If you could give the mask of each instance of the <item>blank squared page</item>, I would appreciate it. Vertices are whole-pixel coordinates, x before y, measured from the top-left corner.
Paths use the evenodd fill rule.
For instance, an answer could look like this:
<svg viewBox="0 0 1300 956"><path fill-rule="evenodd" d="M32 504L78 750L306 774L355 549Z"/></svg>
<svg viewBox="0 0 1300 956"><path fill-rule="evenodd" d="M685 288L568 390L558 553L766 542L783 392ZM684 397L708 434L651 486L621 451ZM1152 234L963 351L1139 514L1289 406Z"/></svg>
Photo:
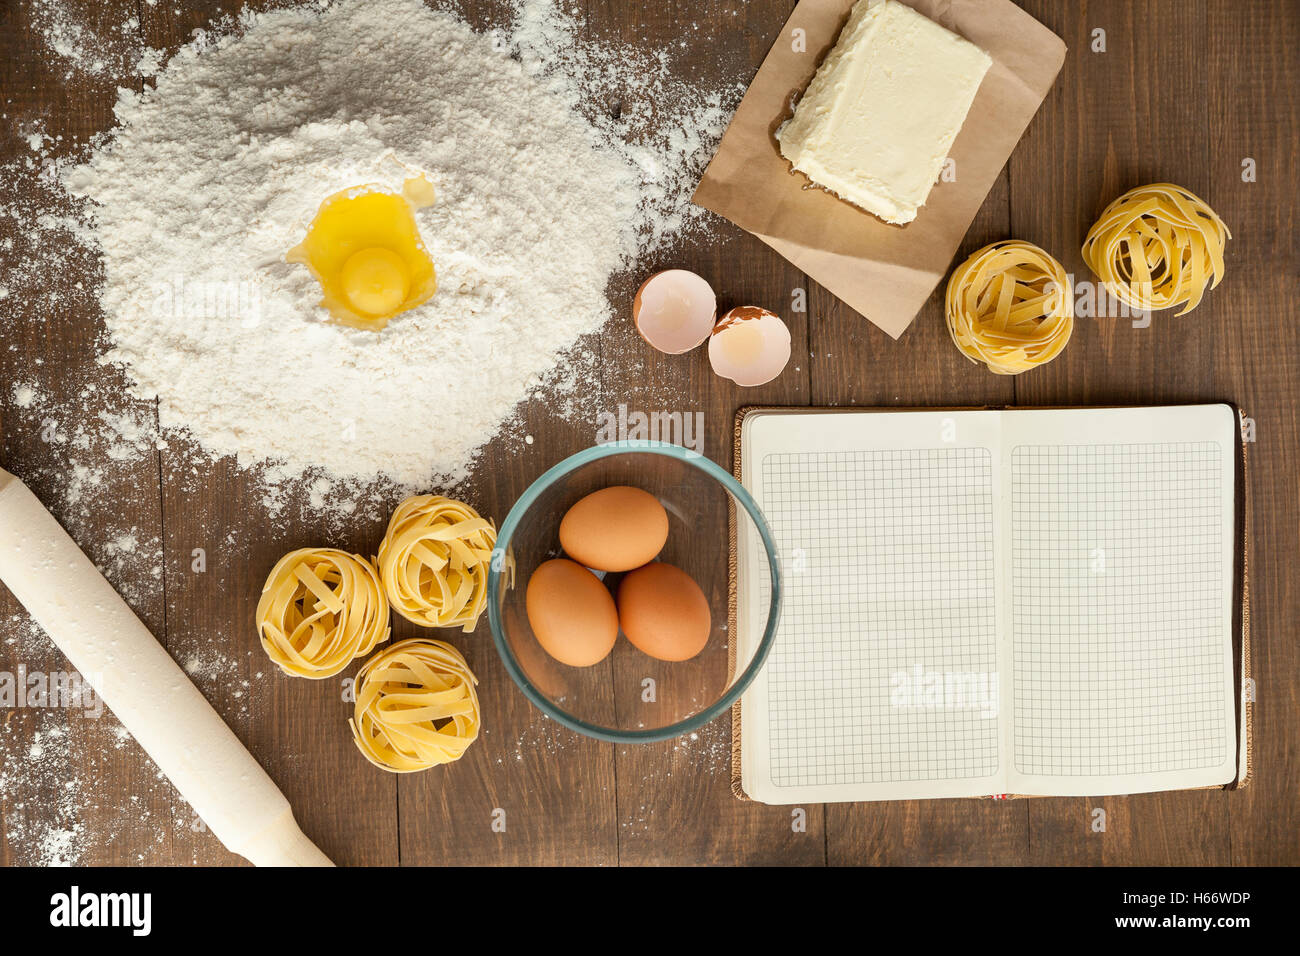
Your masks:
<svg viewBox="0 0 1300 956"><path fill-rule="evenodd" d="M783 561L784 611L766 671L766 705L772 782L782 787L964 779L989 776L999 771L994 475L993 455L984 447L775 453L761 457L764 510Z"/></svg>
<svg viewBox="0 0 1300 956"><path fill-rule="evenodd" d="M1020 445L1012 451L1012 607L1014 658L1014 766L1019 773L1073 777L1188 771L1224 763L1231 733L1224 716L1231 675L1225 673L1224 574L1224 451L1217 442L1193 442L1084 445Z"/></svg>

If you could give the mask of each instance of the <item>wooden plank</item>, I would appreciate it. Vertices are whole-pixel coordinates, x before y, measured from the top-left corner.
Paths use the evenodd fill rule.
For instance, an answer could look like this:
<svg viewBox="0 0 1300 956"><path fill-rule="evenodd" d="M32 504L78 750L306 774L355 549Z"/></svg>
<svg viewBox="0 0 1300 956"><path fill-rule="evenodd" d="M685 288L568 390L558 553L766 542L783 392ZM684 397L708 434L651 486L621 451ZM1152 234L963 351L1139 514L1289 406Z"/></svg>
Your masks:
<svg viewBox="0 0 1300 956"><path fill-rule="evenodd" d="M1214 376L1255 423L1256 441L1251 445L1249 482L1252 496L1251 592L1252 672L1257 688L1254 721L1255 780L1228 800L1232 865L1293 865L1300 856L1300 802L1294 785L1300 774L1300 758L1292 741L1300 719L1300 695L1292 676L1300 669L1300 650L1287 637L1300 606L1300 592L1291 557L1300 526L1300 506L1294 486L1300 469L1300 330L1293 319L1300 269L1293 168L1300 151L1300 119L1294 80L1300 65L1295 40L1300 34L1300 11L1295 4L1243 5L1215 0L1208 9L1207 104L1210 200L1233 231L1225 280L1215 293L1219 309L1201 320L1216 326ZM1254 160L1253 180L1245 163Z"/></svg>
<svg viewBox="0 0 1300 956"><path fill-rule="evenodd" d="M498 657L485 615L472 635L424 629L423 634L448 641L462 650L478 678L484 731L481 738L456 765L402 777L400 785L401 860L405 864L462 864L555 865L576 862L593 865L614 864L617 859L613 747L566 730L537 709L518 690ZM499 441L488 447L463 490L479 511L500 521L531 482L554 463L591 445L594 424L581 420L565 421L552 415L544 398L530 401L523 413L523 428L533 439L532 444ZM414 636L422 630L403 622L403 635Z"/></svg>
<svg viewBox="0 0 1300 956"><path fill-rule="evenodd" d="M31 5L8 4L0 12L0 87L4 92L6 120L0 152L7 169L0 179L0 247L5 251L0 272L0 324L6 346L0 350L0 463L30 486L154 632L163 635L165 616L161 562L157 456L145 444L113 460L108 451L124 441L114 419L152 429L155 417L152 404L129 399L120 373L96 365L99 308L93 294L99 264L76 249L68 232L37 215L48 208L50 192L34 182L45 156L74 156L89 136L111 125L116 85L133 86L137 80L114 59L89 74L82 62L51 54L40 38L49 25ZM37 705L4 710L0 763L0 864L11 865L67 862L94 865L157 863L188 860L196 840L178 796L112 715L102 710L102 701L89 709ZM0 585L0 672L50 677L72 671L68 662ZM66 3L59 15L98 35L127 20L135 2Z"/></svg>
<svg viewBox="0 0 1300 956"><path fill-rule="evenodd" d="M210 462L185 442L174 440L160 456L167 599L167 646L207 698L286 793L303 828L332 857L343 862L376 864L397 861L394 810L385 815L365 812L368 807L396 805L394 784L352 778L334 771L349 754L344 749L347 712L336 681L291 681L273 667L259 646L252 617L264 577L283 550L319 542L319 525L303 518L300 502L292 502L279 517L269 517L259 488L229 460ZM221 11L218 3L140 7L141 31L146 46L172 53ZM189 860L206 865L239 863L190 811L188 825L197 840Z"/></svg>
<svg viewBox="0 0 1300 956"><path fill-rule="evenodd" d="M609 787L590 786L586 799L568 799L582 781L597 780L601 769L612 780L608 748L582 747L592 757L558 763L532 741L550 731L545 720L518 696L495 655L485 620L474 635L422 629L394 616L394 640L423 636L449 640L463 651L479 678L484 725L482 741L457 765L399 779L367 764L352 744L346 722L352 709L346 683L360 666L356 664L334 681L310 682L287 678L271 667L260 648L251 619L264 576L279 556L295 547L329 544L372 555L380 542L395 497L342 518L310 508L305 489L294 490L280 513L268 516L252 478L225 462L194 475L187 456L169 456L164 479L170 573L176 575L169 615L178 642L205 667L210 658L217 662L203 688L288 796L304 829L335 861L346 864L531 862L558 863L585 849L593 862L613 861L612 800ZM465 488L431 489L467 498L486 515L502 518L510 503L548 463L536 454L527 465L515 459L513 446L489 451ZM219 4L191 4L182 20L164 14L145 18L152 44L171 47L218 10ZM203 579L189 571L195 547L207 547L209 568ZM507 809L507 834L491 831L493 809ZM591 821L603 821L608 837L602 853ZM539 444L561 444L557 434L539 429ZM205 655L201 646L218 634L220 648Z"/></svg>
<svg viewBox="0 0 1300 956"><path fill-rule="evenodd" d="M611 349L604 382L610 410L619 402L634 410L702 413L706 456L731 469L734 412L745 404L804 404L808 393L806 314L793 312L795 290L806 288L802 275L755 239L718 219L716 235L690 239L636 266L638 274L616 297L617 318L605 330ZM617 749L619 863L627 865L762 863L820 864L825 860L820 810L808 807L796 822L791 809L738 801L730 791L730 719L725 715L683 738L654 744L621 746ZM758 388L742 389L712 373L704 347L683 356L663 356L644 345L627 319L634 283L660 268L692 269L709 280L719 295L719 311L752 303L780 313L790 325L793 339L791 365L775 382ZM669 50L675 73L714 89L725 76L747 81L788 15L788 3L747 4L741 9L720 0L701 3L614 5L589 3L586 12L592 33L651 50ZM723 604L727 534L725 509L693 515L693 541L669 546L713 555L715 568L700 583L715 590L715 609ZM666 701L642 702L640 689L651 664L634 648L623 646L615 653L615 694L620 713L635 714L643 709L652 724ZM681 695L703 703L716 698L718 683L679 666L672 669Z"/></svg>
<svg viewBox="0 0 1300 956"><path fill-rule="evenodd" d="M1209 105L1205 59L1210 39L1204 3L1158 4L1092 3L1081 17L1050 3L1026 3L1026 8L1067 40L1067 63L1039 121L1028 133L1011 161L1012 233L1049 249L1080 282L1093 281L1079 254L1083 238L1105 205L1125 190L1148 182L1173 181L1215 201L1211 156L1204 126L1191 118L1204 116ZM1190 317L1155 316L1149 328L1135 327L1132 317L1078 317L1071 344L1056 362L1016 378L1016 400L1021 405L1136 404L1233 399L1240 379L1223 360L1226 342L1237 334L1226 319L1234 310L1232 264L1228 281ZM1032 863L1180 864L1229 862L1229 796L1219 792L1181 792L1106 799L1029 801ZM1097 833L1091 825L1093 808L1107 810L1106 831Z"/></svg>
<svg viewBox="0 0 1300 956"><path fill-rule="evenodd" d="M630 864L771 863L822 863L824 854L820 809L809 806L796 822L791 809L738 801L730 791L731 720L725 715L683 739L618 749L620 863ZM633 408L679 408L686 413L703 412L706 455L728 468L731 462L734 412L745 404L805 404L808 388L806 314L789 312L793 290L805 288L803 276L751 237L734 236L719 250L696 245L679 251L672 261L702 274L720 291L720 309L742 304L760 304L783 313L791 327L793 355L789 369L771 385L744 390L714 376L703 353L681 358L647 356L654 371L646 378L627 372L610 390ZM645 706L638 694L645 663L630 647L616 662L618 704L629 711ZM726 514L720 507L712 515L699 515L695 530L698 546L725 561L727 535ZM699 701L716 698L716 685L700 683ZM719 586L725 579L725 565L710 579ZM672 397L646 383L663 383ZM614 329L614 335L636 335L625 329Z"/></svg>

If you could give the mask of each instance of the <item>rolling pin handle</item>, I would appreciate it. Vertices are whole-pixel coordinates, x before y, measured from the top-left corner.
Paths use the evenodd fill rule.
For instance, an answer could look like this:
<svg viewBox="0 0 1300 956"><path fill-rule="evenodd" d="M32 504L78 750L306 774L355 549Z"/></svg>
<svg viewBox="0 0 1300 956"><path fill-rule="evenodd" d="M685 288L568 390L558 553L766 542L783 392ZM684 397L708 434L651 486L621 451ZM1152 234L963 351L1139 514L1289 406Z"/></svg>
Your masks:
<svg viewBox="0 0 1300 956"><path fill-rule="evenodd" d="M333 863L302 831L294 818L291 809L287 811L270 825L240 847L234 849L257 867L333 867Z"/></svg>

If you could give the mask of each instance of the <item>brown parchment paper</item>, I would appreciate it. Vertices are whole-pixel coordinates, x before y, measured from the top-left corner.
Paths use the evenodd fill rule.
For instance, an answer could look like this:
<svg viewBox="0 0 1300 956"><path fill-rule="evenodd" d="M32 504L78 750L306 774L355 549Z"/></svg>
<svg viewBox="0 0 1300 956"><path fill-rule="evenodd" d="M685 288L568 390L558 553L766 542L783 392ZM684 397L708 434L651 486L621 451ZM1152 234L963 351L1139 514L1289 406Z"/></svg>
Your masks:
<svg viewBox="0 0 1300 956"><path fill-rule="evenodd" d="M1060 38L1008 0L906 0L910 6L985 50L993 60L950 154L955 164L955 181L939 181L914 221L904 226L891 225L808 183L780 154L774 134L834 44L854 4L852 0L801 0L779 35L745 95L694 196L694 202L721 215L763 240L805 273L894 338L902 334L942 278L982 202L1061 69L1066 47Z"/></svg>

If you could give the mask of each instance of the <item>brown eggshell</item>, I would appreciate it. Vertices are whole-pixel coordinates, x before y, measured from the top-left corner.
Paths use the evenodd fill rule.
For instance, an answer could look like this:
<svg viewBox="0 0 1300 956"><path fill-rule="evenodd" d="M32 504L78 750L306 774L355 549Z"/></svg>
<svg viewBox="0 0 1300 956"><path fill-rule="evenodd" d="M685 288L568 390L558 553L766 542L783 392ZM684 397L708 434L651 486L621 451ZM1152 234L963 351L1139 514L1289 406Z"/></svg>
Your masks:
<svg viewBox="0 0 1300 956"><path fill-rule="evenodd" d="M619 623L614 600L602 582L591 571L567 559L552 559L541 564L530 577L525 597L526 612L531 628L538 641L551 656L562 663L577 667L592 666L607 657L617 638Z"/></svg>
<svg viewBox="0 0 1300 956"><path fill-rule="evenodd" d="M626 574L618 589L619 625L632 644L651 657L665 661L685 661L698 655L706 645L711 631L711 614L708 599L693 579L681 569L666 563L653 563Z"/></svg>
<svg viewBox="0 0 1300 956"><path fill-rule="evenodd" d="M710 363L715 373L744 387L759 386L773 380L784 370L791 356L791 335L783 320L774 313L756 306L743 306L732 309L718 320L709 340L708 352Z"/></svg>
<svg viewBox="0 0 1300 956"><path fill-rule="evenodd" d="M668 513L654 496L639 488L621 485L608 487L592 493L577 501L562 518L558 538L567 555L586 567L608 572L628 571L652 561L665 546L669 529Z"/></svg>
<svg viewBox="0 0 1300 956"><path fill-rule="evenodd" d="M651 347L668 354L682 354L696 348L709 337L717 316L716 296L706 279L686 270L665 270L652 275L641 284L633 300L632 313L634 325L641 336ZM656 285L662 289L673 288L679 293L688 292L692 299L689 309L683 306L677 317L678 321L669 323L670 327L663 325L661 318L649 311L651 286ZM683 305L679 297L674 304ZM657 300L655 304L662 304L663 300Z"/></svg>

